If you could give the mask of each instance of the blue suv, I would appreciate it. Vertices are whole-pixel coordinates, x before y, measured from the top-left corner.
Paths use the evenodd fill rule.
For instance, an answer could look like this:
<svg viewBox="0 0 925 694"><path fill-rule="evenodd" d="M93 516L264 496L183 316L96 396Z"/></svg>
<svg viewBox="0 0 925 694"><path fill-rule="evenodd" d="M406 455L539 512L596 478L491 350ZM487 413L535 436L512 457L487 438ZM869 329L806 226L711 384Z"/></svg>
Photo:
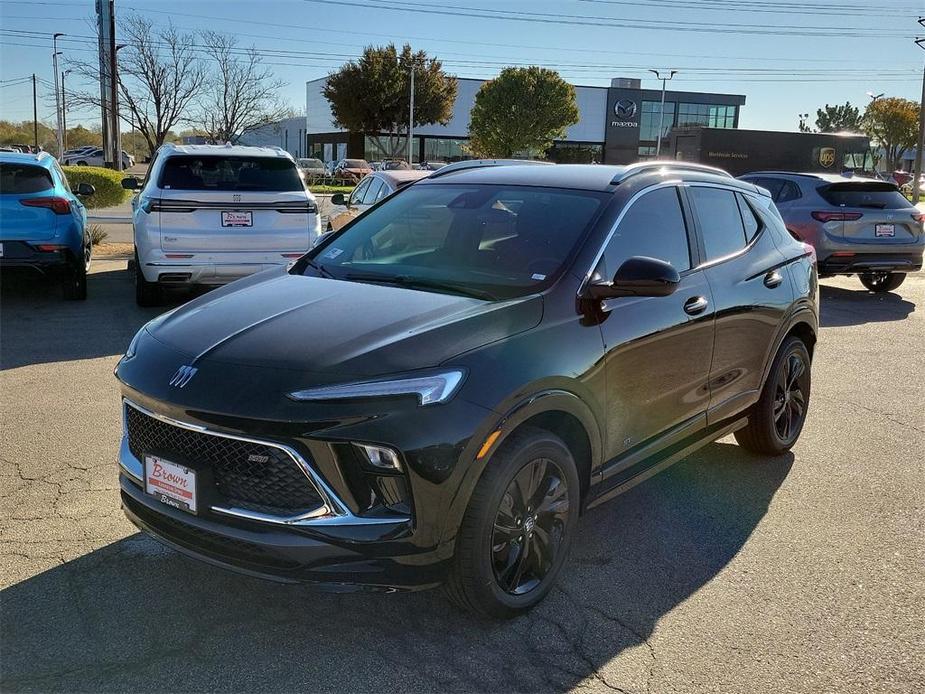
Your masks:
<svg viewBox="0 0 925 694"><path fill-rule="evenodd" d="M84 300L87 294L87 274L91 258L91 240L86 227L87 217L86 209L77 196L90 196L96 192L92 184L80 183L73 192L58 162L45 152L37 154L0 153L0 270L21 269L62 278L66 298Z"/></svg>

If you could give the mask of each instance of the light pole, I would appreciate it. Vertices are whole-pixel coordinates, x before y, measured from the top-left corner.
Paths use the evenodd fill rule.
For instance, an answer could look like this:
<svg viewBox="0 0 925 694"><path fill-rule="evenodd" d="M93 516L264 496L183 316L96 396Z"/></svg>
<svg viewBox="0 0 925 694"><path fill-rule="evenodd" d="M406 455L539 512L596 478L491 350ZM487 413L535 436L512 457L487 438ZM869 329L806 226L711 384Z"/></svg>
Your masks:
<svg viewBox="0 0 925 694"><path fill-rule="evenodd" d="M923 150L925 150L925 72L923 72L923 82L922 95L920 106L919 137L915 160L914 171L913 194L913 204L918 204L921 190L921 179L923 172ZM919 47L925 49L925 38L917 38L915 42ZM918 23L925 27L925 18L919 18Z"/></svg>
<svg viewBox="0 0 925 694"><path fill-rule="evenodd" d="M71 69L61 72L61 108L62 130L62 147L65 151L67 147L66 104L66 100L65 79L66 75L70 74Z"/></svg>
<svg viewBox="0 0 925 694"><path fill-rule="evenodd" d="M58 78L59 78L58 61L58 55L62 55L57 49L57 38L66 35L59 32L53 34L53 64L55 88L56 110L57 138L58 157L60 158L63 153L63 144L62 121L61 107Z"/></svg>
<svg viewBox="0 0 925 694"><path fill-rule="evenodd" d="M648 70L654 74L656 78L662 81L662 88L660 108L660 114L659 129L656 150L656 159L660 156L661 141L664 136L664 111L667 81L671 80L678 71L676 70L670 70L667 77L662 76L659 70L653 69Z"/></svg>
<svg viewBox="0 0 925 694"><path fill-rule="evenodd" d="M413 144L414 102L415 88L414 84L415 76L415 59L412 51L411 56L410 83L410 95L409 114L408 137L408 164L413 167Z"/></svg>

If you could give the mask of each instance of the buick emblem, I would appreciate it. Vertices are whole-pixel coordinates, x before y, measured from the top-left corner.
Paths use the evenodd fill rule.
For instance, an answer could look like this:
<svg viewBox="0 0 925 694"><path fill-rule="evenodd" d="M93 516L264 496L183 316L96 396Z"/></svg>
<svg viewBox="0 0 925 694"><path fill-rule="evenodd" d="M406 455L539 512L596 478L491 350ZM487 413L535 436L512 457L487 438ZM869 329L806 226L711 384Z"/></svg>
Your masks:
<svg viewBox="0 0 925 694"><path fill-rule="evenodd" d="M175 373L169 382L170 386L178 388L184 388L196 374L198 370L197 368L187 365L182 365Z"/></svg>
<svg viewBox="0 0 925 694"><path fill-rule="evenodd" d="M634 101L627 99L620 99L614 105L614 112L617 119L626 120L633 118L636 114L637 110L637 106Z"/></svg>
<svg viewBox="0 0 925 694"><path fill-rule="evenodd" d="M233 194L232 198L233 200L233 202L241 202L241 195L239 194Z"/></svg>

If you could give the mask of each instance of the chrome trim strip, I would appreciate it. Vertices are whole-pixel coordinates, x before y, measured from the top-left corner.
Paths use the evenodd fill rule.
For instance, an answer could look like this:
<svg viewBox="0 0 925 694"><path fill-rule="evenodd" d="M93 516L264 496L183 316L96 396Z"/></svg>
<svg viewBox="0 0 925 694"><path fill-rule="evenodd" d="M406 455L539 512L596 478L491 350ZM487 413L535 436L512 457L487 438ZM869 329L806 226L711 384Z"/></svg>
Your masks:
<svg viewBox="0 0 925 694"><path fill-rule="evenodd" d="M301 526L324 525L350 525L394 523L397 519L387 518L366 518L354 516L334 492L295 449L280 443L214 431L202 426L184 422L151 411L124 397L123 404L132 407L142 413L174 426L214 436L272 447L282 451L287 454L306 476L323 500L323 506L300 515L287 517L270 515L238 508L211 507L212 511L226 515L279 525L297 525ZM120 447L120 466L129 476L143 484L143 466L128 449L127 435L123 439L127 465L134 467L132 460L142 472L137 476L122 462L122 450Z"/></svg>
<svg viewBox="0 0 925 694"><path fill-rule="evenodd" d="M281 265L287 264L284 262L275 262L269 260L265 262L208 262L204 263L198 262L175 262L171 263L161 262L146 262L144 266L153 267L161 267L176 268L195 267L248 266ZM307 253L307 251L280 251L275 253L282 255L284 253Z"/></svg>

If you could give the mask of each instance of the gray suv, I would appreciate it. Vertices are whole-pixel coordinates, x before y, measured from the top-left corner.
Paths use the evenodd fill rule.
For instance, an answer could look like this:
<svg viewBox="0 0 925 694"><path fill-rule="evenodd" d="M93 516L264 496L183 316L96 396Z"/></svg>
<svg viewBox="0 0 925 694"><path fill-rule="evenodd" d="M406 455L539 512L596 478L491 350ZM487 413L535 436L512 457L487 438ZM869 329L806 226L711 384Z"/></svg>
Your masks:
<svg viewBox="0 0 925 694"><path fill-rule="evenodd" d="M907 273L921 269L925 247L924 214L909 202L894 184L878 180L829 174L806 174L768 171L749 173L739 178L769 190L790 233L799 240L809 243L815 248L820 277L857 274L866 289L878 292L893 291L901 285Z"/></svg>

